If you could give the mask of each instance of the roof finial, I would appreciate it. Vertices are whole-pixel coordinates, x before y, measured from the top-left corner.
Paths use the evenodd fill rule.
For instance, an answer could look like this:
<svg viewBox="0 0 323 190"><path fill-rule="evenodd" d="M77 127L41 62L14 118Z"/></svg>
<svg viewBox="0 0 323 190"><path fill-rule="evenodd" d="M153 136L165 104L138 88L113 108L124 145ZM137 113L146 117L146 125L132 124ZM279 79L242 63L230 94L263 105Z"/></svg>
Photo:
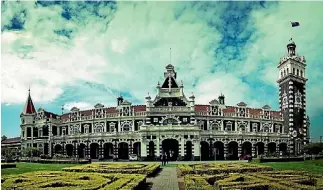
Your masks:
<svg viewBox="0 0 323 190"><path fill-rule="evenodd" d="M171 47L170 49L170 64L171 62Z"/></svg>
<svg viewBox="0 0 323 190"><path fill-rule="evenodd" d="M30 95L30 83L29 86L28 91Z"/></svg>

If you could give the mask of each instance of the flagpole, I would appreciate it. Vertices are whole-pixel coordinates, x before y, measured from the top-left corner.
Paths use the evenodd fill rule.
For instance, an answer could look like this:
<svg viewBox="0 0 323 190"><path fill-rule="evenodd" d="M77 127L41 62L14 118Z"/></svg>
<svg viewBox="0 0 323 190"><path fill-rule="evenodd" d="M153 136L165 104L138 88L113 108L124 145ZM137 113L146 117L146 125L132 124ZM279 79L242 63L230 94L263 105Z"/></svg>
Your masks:
<svg viewBox="0 0 323 190"><path fill-rule="evenodd" d="M292 33L292 25L291 27L292 24L292 21L290 21L290 25L291 23L290 27L289 25L290 29L289 27L290 40L291 42L293 40Z"/></svg>

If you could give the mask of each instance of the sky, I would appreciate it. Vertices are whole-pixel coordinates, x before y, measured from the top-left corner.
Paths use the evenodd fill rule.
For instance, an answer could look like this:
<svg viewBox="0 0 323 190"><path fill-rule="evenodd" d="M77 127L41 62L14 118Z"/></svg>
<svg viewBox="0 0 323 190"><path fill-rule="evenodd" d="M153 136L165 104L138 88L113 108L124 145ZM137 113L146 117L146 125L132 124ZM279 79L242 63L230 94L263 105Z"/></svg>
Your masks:
<svg viewBox="0 0 323 190"><path fill-rule="evenodd" d="M316 139L323 134L323 52L323 41L322 34L323 2L317 2L163 2L33 2L1 2L1 134L9 137L20 136L20 114L28 95L29 86L36 109L41 108L59 114L63 104L66 111L75 106L83 110L93 108L96 103L102 103L107 107L116 106L116 99L120 92L126 99L134 104L144 104L147 93L155 97L157 81L162 82L166 64L172 63L177 71L178 80L183 80L185 94L190 95L193 91L197 104L206 104L223 93L226 98L226 105L235 105L242 100L250 107L261 107L266 104L270 105L273 109L278 110L278 86L277 81L279 73L277 67L280 58L287 54L286 46L291 34L297 46L297 54L305 56L307 61L306 74L308 79L307 88L307 112L311 120L311 136ZM290 21L299 21L300 27L291 28Z"/></svg>

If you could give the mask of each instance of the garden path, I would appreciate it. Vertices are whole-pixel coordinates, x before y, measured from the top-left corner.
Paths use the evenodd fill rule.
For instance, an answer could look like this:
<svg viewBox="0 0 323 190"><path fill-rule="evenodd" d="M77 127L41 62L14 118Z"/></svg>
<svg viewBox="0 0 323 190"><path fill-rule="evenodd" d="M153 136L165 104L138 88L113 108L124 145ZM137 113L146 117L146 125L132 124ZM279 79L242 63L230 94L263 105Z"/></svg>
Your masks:
<svg viewBox="0 0 323 190"><path fill-rule="evenodd" d="M152 187L151 190L179 190L177 176L176 167L166 167L162 169L162 171L156 176L151 178L147 178L147 183L152 183Z"/></svg>

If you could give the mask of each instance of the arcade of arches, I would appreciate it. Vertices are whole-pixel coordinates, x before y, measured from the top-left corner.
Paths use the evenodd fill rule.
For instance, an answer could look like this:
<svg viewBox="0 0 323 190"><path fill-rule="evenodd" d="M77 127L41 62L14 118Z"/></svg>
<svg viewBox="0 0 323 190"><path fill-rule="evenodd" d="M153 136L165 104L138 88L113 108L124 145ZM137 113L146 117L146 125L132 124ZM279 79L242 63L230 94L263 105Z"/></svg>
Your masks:
<svg viewBox="0 0 323 190"><path fill-rule="evenodd" d="M239 143L235 141L231 141L226 144L220 141L201 141L200 146L196 146L196 143L189 140L181 143L175 139L166 139L158 141L161 143L159 144L153 141L148 141L145 146L146 150L142 150L142 143L140 142L95 142L88 144L84 143L76 144L65 144L65 146L61 144L57 144L53 146L54 154L64 154L68 156L73 156L81 158L89 157L93 159L112 159L114 155L119 159L123 159L127 160L129 158L129 154L135 154L148 160L156 160L161 154L166 153L171 160L183 160L190 161L195 159L208 160L237 160L242 155L250 155L254 156L266 154L273 155L285 155L288 151L288 147L286 142L277 144L273 142L266 143L262 142L253 143L246 141L242 143Z"/></svg>

